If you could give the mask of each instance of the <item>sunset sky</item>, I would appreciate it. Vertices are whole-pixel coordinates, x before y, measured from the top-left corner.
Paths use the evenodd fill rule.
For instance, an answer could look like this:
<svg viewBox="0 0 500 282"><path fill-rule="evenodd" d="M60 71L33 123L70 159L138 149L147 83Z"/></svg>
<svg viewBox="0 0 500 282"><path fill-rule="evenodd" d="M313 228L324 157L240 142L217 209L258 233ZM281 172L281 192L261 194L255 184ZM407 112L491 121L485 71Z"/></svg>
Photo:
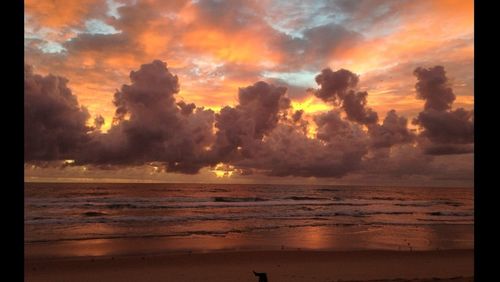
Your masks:
<svg viewBox="0 0 500 282"><path fill-rule="evenodd" d="M264 0L207 1L25 0L25 181L140 181L264 183L452 185L471 186L473 182L474 76L474 9L472 0L393 1L389 0L325 1Z"/></svg>

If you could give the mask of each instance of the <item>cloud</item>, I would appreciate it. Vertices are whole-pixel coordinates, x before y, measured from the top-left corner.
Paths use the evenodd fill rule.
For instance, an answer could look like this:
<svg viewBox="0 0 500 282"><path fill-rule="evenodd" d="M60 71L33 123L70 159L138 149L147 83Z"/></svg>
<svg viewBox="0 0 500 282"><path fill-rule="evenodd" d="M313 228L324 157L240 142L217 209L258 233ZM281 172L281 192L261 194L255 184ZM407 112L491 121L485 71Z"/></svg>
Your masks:
<svg viewBox="0 0 500 282"><path fill-rule="evenodd" d="M424 141L423 145L427 147L426 152L434 155L445 154L451 154L455 153L459 154L472 152L473 146L462 146L465 144L472 144L474 141L474 132L473 111L469 111L462 108L451 110L455 96L451 88L448 84L448 80L443 66L437 66L427 69L418 67L414 72L418 80L416 85L417 97L425 100L424 110L412 121L423 129L420 136L426 138L429 142Z"/></svg>
<svg viewBox="0 0 500 282"><path fill-rule="evenodd" d="M367 92L359 92L355 93L354 91L350 91L344 98L343 102L342 107L345 111L347 115L348 119L358 122L362 124L372 124L378 122L378 116L376 112L369 108L365 108L367 102L366 98L368 94Z"/></svg>
<svg viewBox="0 0 500 282"><path fill-rule="evenodd" d="M181 111L181 114L184 115L188 116L193 113L193 112L196 107L197 106L193 103L188 103L190 104L183 102L185 101L181 101L177 103Z"/></svg>
<svg viewBox="0 0 500 282"><path fill-rule="evenodd" d="M374 154L379 158L405 145L430 159L464 157L473 150L474 113L470 111L474 102L474 64L473 1L454 3L447 1L401 1L393 0L371 1L262 1L172 0L120 1L120 7L110 14L109 1L99 0L57 1L25 1L25 59L44 77L64 77L69 81L65 84L80 101L66 110L80 117L87 109L89 116L70 119L75 123L67 133L77 142L63 146L46 135L38 141L31 138L30 150L37 151L37 159L70 158L100 166L140 165L155 158L168 170L193 173L200 167L223 161L233 163L251 160L266 173L313 175L313 167L318 166L324 175L336 174L320 167L343 163L333 144L350 149L341 139L353 140L336 131L355 132L362 141L358 151L368 150L361 159L361 165L350 165L345 173L364 172L363 163ZM158 58L168 58L168 72L178 75L179 92L157 96L145 86L143 95L136 82L129 82L130 70ZM258 106L240 105L238 88L261 80L270 85L287 87L285 97L293 100L296 109L283 107L278 110ZM280 155L284 163L274 170L270 157L267 164L256 159L266 146L284 141L289 126L305 149L320 151L302 166L302 172L292 169L298 159ZM326 67L316 97L304 89L315 86L312 75ZM102 27L109 25L119 32L115 34L96 34L95 23ZM446 65L446 73L438 68L423 68L413 71L417 66ZM420 131L409 131L405 116L414 122ZM150 112L141 109L141 103L149 105L149 100L162 106L152 106ZM430 26L441 26L430 35L422 37ZM420 102L413 95L416 75ZM389 113L378 121L377 113L385 113L396 108L398 113ZM331 156L331 163L319 161L321 154ZM116 86L124 97L113 100ZM50 107L56 108L58 99L46 100ZM195 105L202 105L221 112L217 114ZM329 110L341 112L314 117L319 112L325 114ZM49 117L42 117L39 123L49 124ZM394 155L389 154L387 162L392 163ZM144 139L145 149L137 145ZM360 125L365 134L355 130ZM297 152L292 145L287 152ZM119 88L126 83L131 89ZM269 146L267 154L274 157ZM148 81L152 89L156 82Z"/></svg>
<svg viewBox="0 0 500 282"><path fill-rule="evenodd" d="M433 165L434 157L427 154L419 147L415 147L411 144L400 144L391 147L390 150L387 150L366 158L362 165L361 171L365 172L368 175L372 174L375 175L381 175L399 177L410 175L428 175L435 172L436 167Z"/></svg>
<svg viewBox="0 0 500 282"><path fill-rule="evenodd" d="M303 32L303 37L305 45L305 52L306 56L313 56L315 59L326 58L330 57L335 49L344 46L348 46L356 42L362 38L360 34L353 31L349 30L344 26L332 23L318 26L307 29Z"/></svg>
<svg viewBox="0 0 500 282"><path fill-rule="evenodd" d="M235 161L234 165L240 168L251 168L270 176L331 177L341 177L349 173L354 171L360 167L362 157L365 153L365 146L359 146L359 141L347 136L330 136L328 144L323 142L318 139L307 138L302 132L293 126L284 124L279 124L265 139L258 147L252 156L244 159ZM343 128L336 132L342 134Z"/></svg>
<svg viewBox="0 0 500 282"><path fill-rule="evenodd" d="M234 108L227 106L221 109L220 113L216 114L215 125L217 129L216 138L214 149L219 155L225 156L237 149L241 146L242 154L247 155L251 154L256 142L262 140L262 138L276 127L282 111L290 108L290 102L289 98L285 97L286 88L277 86L261 81L250 86L239 89L238 98L239 103Z"/></svg>
<svg viewBox="0 0 500 282"><path fill-rule="evenodd" d="M225 1L211 0L201 0L194 4L194 7L201 21L208 24L231 30L238 30L246 28L250 24L254 23L255 20L259 20L259 11L260 9L256 2L240 0Z"/></svg>
<svg viewBox="0 0 500 282"><path fill-rule="evenodd" d="M321 140L325 141L331 144L338 142L340 147L337 148L340 150L342 150L343 141L348 139L357 143L355 140L360 141L365 138L365 134L360 126L354 123L348 121L341 118L339 111L329 111L329 112L316 115L314 118L314 120L318 127L317 132L317 138Z"/></svg>
<svg viewBox="0 0 500 282"><path fill-rule="evenodd" d="M466 144L474 142L474 125L472 120L473 112L462 109L464 108L460 108L455 110L442 112L431 109L421 112L415 120L417 124L424 128L424 131L420 135L426 137L431 141L437 143Z"/></svg>
<svg viewBox="0 0 500 282"><path fill-rule="evenodd" d="M317 75L315 79L320 88L315 91L314 95L326 102L332 103L334 105L341 105L342 109L344 109L348 119L363 124L373 124L378 122L378 114L370 108L366 108L368 92L356 92L355 90L359 81L359 77L348 70L342 69L333 72L330 68L327 68L322 70L320 74Z"/></svg>
<svg viewBox="0 0 500 282"><path fill-rule="evenodd" d="M30 66L26 67L25 79L27 130L25 142L26 162L72 159L75 163L66 165L90 165L102 169L154 165L160 171L196 174L204 167L214 167L222 163L240 174L258 174L270 176L331 177L338 178L353 174L370 174L400 176L428 171L432 171L433 156L468 153L473 149L473 114L463 109L439 111L431 108L423 110L414 122L424 129L419 136L409 130L407 119L397 114L395 110L389 111L380 125L376 113L367 107L367 92L355 92L359 77L347 70L332 71L325 68L317 78L320 88L311 93L341 107L313 115L311 120L304 120L304 110L293 110L286 88L262 81L239 88L237 105L224 107L217 113L177 98L180 88L179 80L162 61L154 60L129 73L130 82L115 92L113 101L115 112L112 126L106 133L99 130L106 120L98 115L93 119L94 126L86 126L90 116L84 108L79 106L77 100L66 85L67 79L50 75L45 77L33 74ZM309 131L309 125L315 125L315 131ZM423 83L426 78L418 78Z"/></svg>
<svg viewBox="0 0 500 282"><path fill-rule="evenodd" d="M70 52L74 54L81 54L87 52L95 52L98 50L111 53L122 53L127 51L122 46L128 46L128 49L133 48L137 48L127 35L121 33L113 34L89 34L83 33L69 40L62 45Z"/></svg>
<svg viewBox="0 0 500 282"><path fill-rule="evenodd" d="M419 67L414 70L414 75L417 77L418 81L415 86L417 93L417 98L425 100L424 110L432 109L439 111L443 111L451 109L451 106L456 97L448 83L448 81L443 66L435 66L435 67L426 69Z"/></svg>
<svg viewBox="0 0 500 282"><path fill-rule="evenodd" d="M166 166L166 171L189 173L196 173L203 167L210 163L206 148L213 142L212 130L214 118L214 112L200 108L195 108L195 104L187 104L182 101L176 103L174 95L179 92L178 77L170 73L165 63L156 60L151 63L142 65L140 69L130 73L131 84L122 86L121 90L115 93L114 102L116 109L114 123L108 133L95 135L88 152L77 160L78 163L129 165L140 165L152 162L158 162Z"/></svg>
<svg viewBox="0 0 500 282"><path fill-rule="evenodd" d="M459 145L455 144L451 145L441 145L437 144L439 145L431 145L426 148L425 149L425 153L431 155L450 155L465 154L469 154L474 152L474 149L473 144L469 144Z"/></svg>
<svg viewBox="0 0 500 282"><path fill-rule="evenodd" d="M392 110L387 113L382 125L376 124L369 126L369 132L371 139L372 146L376 148L389 148L397 144L402 144L412 142L416 137L414 133L409 130L407 126L408 122L406 118L398 116L395 110Z"/></svg>
<svg viewBox="0 0 500 282"><path fill-rule="evenodd" d="M90 116L86 108L79 105L76 97L67 86L67 78L52 75L44 76L34 74L31 66L25 64L24 77L24 147L25 161L48 160L59 160L71 158L88 140L86 132L92 129L86 125L86 121Z"/></svg>
<svg viewBox="0 0 500 282"><path fill-rule="evenodd" d="M77 26L82 25L87 17L94 16L103 13L106 9L106 4L104 1L96 0L68 1L60 0L44 1L32 0L28 0L24 3L26 13L30 18L30 20L43 27L52 27L50 28Z"/></svg>
<svg viewBox="0 0 500 282"><path fill-rule="evenodd" d="M325 68L316 76L315 80L320 87L315 93L316 96L326 102L330 102L334 104L338 104L342 102L348 90L356 87L359 81L359 77L353 73L347 70L343 69L333 71L329 68Z"/></svg>

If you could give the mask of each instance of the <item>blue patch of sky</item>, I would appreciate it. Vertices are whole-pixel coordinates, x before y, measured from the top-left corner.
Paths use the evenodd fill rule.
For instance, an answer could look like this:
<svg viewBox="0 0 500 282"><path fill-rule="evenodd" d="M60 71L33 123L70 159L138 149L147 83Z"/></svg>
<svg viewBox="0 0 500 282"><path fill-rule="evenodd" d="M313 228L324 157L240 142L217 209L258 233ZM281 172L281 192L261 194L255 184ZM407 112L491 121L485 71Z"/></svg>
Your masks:
<svg viewBox="0 0 500 282"><path fill-rule="evenodd" d="M63 46L64 42L48 41L45 39L47 34L52 33L57 31L45 27L35 30L28 24L32 16L25 14L24 18L25 26L25 33L24 37L26 42L30 40L40 40L44 43L38 44L38 48L45 53L60 53L66 51L65 47ZM83 30L72 28L71 31L77 34L83 33L94 34L114 34L122 32L117 30L112 26L107 24L100 20L96 19L90 19L85 22L85 30ZM108 10L106 14L108 16L119 18L118 8L126 5L112 0L105 0L108 6Z"/></svg>
<svg viewBox="0 0 500 282"><path fill-rule="evenodd" d="M45 35L49 33L54 31L44 28L43 28L35 32L28 30L25 31L25 40L34 39L39 39L45 41L37 46L44 53L60 53L67 50L63 45L63 42L49 41L45 40L46 36ZM101 34L106 35L119 33L122 32L117 30L112 26L108 25L100 20L94 19L85 21L85 30L73 29L71 31L77 34L83 33L94 34Z"/></svg>
<svg viewBox="0 0 500 282"><path fill-rule="evenodd" d="M341 25L348 29L362 34L364 38L369 39L388 35L395 31L401 24L397 13L391 13L391 3L382 3L371 10L370 14L364 18L358 19L353 19L353 11L344 11L341 5L337 5L336 1L326 0L309 2L305 2L301 0L278 0L273 2L268 8L268 12L265 18L266 22L274 29L295 38L303 38L304 31L316 27L331 24L336 24ZM380 23L377 28L373 28L373 22L376 18Z"/></svg>
<svg viewBox="0 0 500 282"><path fill-rule="evenodd" d="M29 45L29 42L33 40L41 42L36 45L38 49L45 53L60 53L66 50L63 45L57 42L53 41L49 41L45 39L48 34L55 32L54 30L47 28L43 27L39 29L34 30L30 25L25 26L24 37L25 46ZM27 17L25 17L25 22L26 24Z"/></svg>
<svg viewBox="0 0 500 282"><path fill-rule="evenodd" d="M113 1L114 0L106 0L107 6L108 6L108 10L106 13L106 15L118 19L120 18L120 14L118 12L118 8L119 8L126 5L125 4Z"/></svg>
<svg viewBox="0 0 500 282"><path fill-rule="evenodd" d="M60 53L66 50L62 45L56 42L49 41L44 43L39 46L40 50L45 53Z"/></svg>
<svg viewBox="0 0 500 282"><path fill-rule="evenodd" d="M266 22L273 28L278 31L286 34L292 37L299 38L303 38L303 34L305 30L320 26L331 24L340 24L349 18L347 14L343 13L337 9L328 8L332 4L328 1L317 1L304 3L304 1L298 0L278 0L270 5L268 14L265 18Z"/></svg>
<svg viewBox="0 0 500 282"><path fill-rule="evenodd" d="M262 76L268 78L280 79L284 81L290 85L303 87L307 88L308 87L315 87L315 78L318 72L314 72L302 70L301 71L291 72L279 72L265 71L261 73Z"/></svg>
<svg viewBox="0 0 500 282"><path fill-rule="evenodd" d="M112 26L107 24L100 20L94 19L90 19L85 22L86 32L86 33L95 34L112 34L121 33Z"/></svg>

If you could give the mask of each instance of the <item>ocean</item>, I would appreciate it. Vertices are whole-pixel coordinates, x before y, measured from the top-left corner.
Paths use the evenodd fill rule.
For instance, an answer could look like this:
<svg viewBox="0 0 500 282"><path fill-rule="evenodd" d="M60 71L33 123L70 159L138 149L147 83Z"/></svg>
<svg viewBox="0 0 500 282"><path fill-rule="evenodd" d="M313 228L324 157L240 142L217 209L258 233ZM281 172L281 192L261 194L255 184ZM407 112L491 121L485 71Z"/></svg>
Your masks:
<svg viewBox="0 0 500 282"><path fill-rule="evenodd" d="M278 249L347 250L376 250L380 249L408 251L442 249L474 249L474 188L416 187L400 187L230 184L155 184L41 183L25 183L25 212L24 216L25 234L25 254L31 256L89 256L173 252L203 252L227 250Z"/></svg>

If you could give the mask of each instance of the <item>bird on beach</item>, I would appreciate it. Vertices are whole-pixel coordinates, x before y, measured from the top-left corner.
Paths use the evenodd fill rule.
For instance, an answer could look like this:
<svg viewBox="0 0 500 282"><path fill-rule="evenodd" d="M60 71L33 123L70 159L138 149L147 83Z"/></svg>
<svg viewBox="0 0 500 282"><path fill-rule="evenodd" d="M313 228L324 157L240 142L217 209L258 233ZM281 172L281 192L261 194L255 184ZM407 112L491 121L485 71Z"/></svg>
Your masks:
<svg viewBox="0 0 500 282"><path fill-rule="evenodd" d="M253 271L254 275L259 277L259 278L258 282L268 282L267 275L266 273L260 273Z"/></svg>

